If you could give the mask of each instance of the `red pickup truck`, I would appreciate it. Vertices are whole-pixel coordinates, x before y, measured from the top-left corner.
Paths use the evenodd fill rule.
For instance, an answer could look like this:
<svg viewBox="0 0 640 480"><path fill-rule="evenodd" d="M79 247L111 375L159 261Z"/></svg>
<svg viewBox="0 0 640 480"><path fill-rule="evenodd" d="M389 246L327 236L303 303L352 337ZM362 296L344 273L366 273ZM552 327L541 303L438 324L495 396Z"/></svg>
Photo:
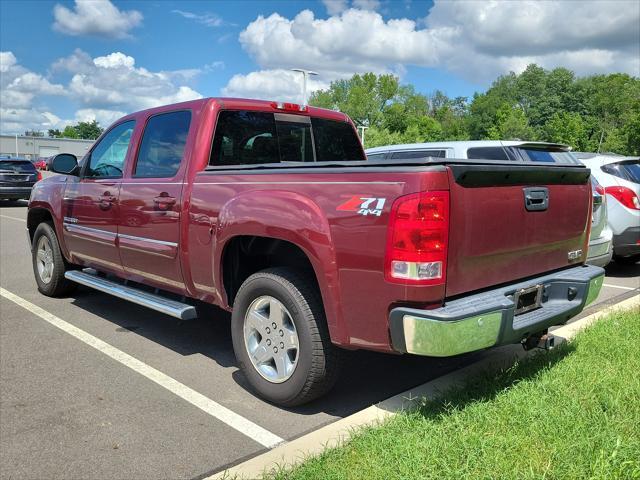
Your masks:
<svg viewBox="0 0 640 480"><path fill-rule="evenodd" d="M444 357L511 343L535 344L551 326L564 323L597 297L605 271L585 264L590 225L591 191L587 167L519 161L463 160L439 158L400 161L367 161L351 120L342 113L293 104L237 99L210 98L156 108L128 115L107 129L79 164L73 155L61 154L52 159L52 169L60 174L37 183L29 202L28 230L38 290L49 297L67 294L79 283L182 319L194 318L202 301L232 311L232 341L239 365L257 394L274 403L292 407L324 394L336 380L342 349L361 349Z"/></svg>

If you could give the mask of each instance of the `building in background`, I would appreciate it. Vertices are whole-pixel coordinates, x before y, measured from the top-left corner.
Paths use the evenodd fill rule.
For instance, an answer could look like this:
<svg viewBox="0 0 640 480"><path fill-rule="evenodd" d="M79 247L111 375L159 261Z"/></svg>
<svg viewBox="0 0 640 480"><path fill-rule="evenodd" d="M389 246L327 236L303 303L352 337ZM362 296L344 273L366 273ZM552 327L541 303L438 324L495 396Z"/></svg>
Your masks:
<svg viewBox="0 0 640 480"><path fill-rule="evenodd" d="M33 161L39 158L44 158L61 153L70 153L75 155L80 159L86 154L93 144L95 140L87 140L63 138L39 137L7 135L0 135L0 155L6 155L22 157Z"/></svg>

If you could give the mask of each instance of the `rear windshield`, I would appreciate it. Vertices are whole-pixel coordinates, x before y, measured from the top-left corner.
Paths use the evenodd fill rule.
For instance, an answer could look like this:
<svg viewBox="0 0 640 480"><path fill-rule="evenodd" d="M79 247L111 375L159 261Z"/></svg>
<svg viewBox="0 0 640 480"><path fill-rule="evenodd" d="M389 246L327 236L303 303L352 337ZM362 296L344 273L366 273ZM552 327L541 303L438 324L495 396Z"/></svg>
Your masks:
<svg viewBox="0 0 640 480"><path fill-rule="evenodd" d="M364 152L353 127L349 123L299 115L249 111L222 111L219 115L209 164L213 166L248 165L288 162L311 162L365 160Z"/></svg>
<svg viewBox="0 0 640 480"><path fill-rule="evenodd" d="M16 173L34 173L36 170L33 164L29 161L0 161L0 171L10 171Z"/></svg>
<svg viewBox="0 0 640 480"><path fill-rule="evenodd" d="M622 179L635 183L640 184L640 158L635 160L633 160L605 165L601 167L601 170Z"/></svg>
<svg viewBox="0 0 640 480"><path fill-rule="evenodd" d="M580 164L579 160L570 152L564 151L553 151L542 149L537 149L514 147L522 157L526 161L551 163L568 164Z"/></svg>

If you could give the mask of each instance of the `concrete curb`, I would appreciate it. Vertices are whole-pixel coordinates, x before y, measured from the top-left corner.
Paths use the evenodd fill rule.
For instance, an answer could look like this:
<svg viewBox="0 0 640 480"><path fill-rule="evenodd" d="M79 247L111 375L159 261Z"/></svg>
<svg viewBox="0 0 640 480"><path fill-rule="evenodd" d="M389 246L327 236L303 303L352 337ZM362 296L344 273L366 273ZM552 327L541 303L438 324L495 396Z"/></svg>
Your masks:
<svg viewBox="0 0 640 480"><path fill-rule="evenodd" d="M510 366L518 359L531 355L516 344L491 350L478 362L433 380L392 397L358 412L275 448L237 465L206 478L205 480L213 480L234 478L251 479L258 478L281 467L290 467L302 462L307 458L322 453L325 449L335 447L345 442L354 431L365 426L374 425L402 411L412 407L423 398L431 398L462 383L468 378L481 372L494 371ZM640 307L640 296L634 296L553 331L557 344L570 340L581 330L589 326L599 319L615 311Z"/></svg>

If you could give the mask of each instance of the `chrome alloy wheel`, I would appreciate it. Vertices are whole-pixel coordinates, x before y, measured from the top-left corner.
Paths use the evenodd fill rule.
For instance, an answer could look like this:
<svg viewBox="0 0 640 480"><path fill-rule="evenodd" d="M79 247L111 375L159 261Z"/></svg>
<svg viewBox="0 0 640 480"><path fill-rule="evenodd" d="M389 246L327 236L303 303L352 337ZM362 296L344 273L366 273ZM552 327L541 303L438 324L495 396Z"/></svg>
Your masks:
<svg viewBox="0 0 640 480"><path fill-rule="evenodd" d="M49 240L47 236L43 235L38 240L36 253L37 257L37 268L38 274L43 283L47 284L51 282L54 268L53 251Z"/></svg>
<svg viewBox="0 0 640 480"><path fill-rule="evenodd" d="M299 356L299 341L295 325L286 307L278 300L270 296L261 296L252 302L245 315L243 330L245 347L254 368L263 378L272 383L282 383L291 377L295 370Z"/></svg>

